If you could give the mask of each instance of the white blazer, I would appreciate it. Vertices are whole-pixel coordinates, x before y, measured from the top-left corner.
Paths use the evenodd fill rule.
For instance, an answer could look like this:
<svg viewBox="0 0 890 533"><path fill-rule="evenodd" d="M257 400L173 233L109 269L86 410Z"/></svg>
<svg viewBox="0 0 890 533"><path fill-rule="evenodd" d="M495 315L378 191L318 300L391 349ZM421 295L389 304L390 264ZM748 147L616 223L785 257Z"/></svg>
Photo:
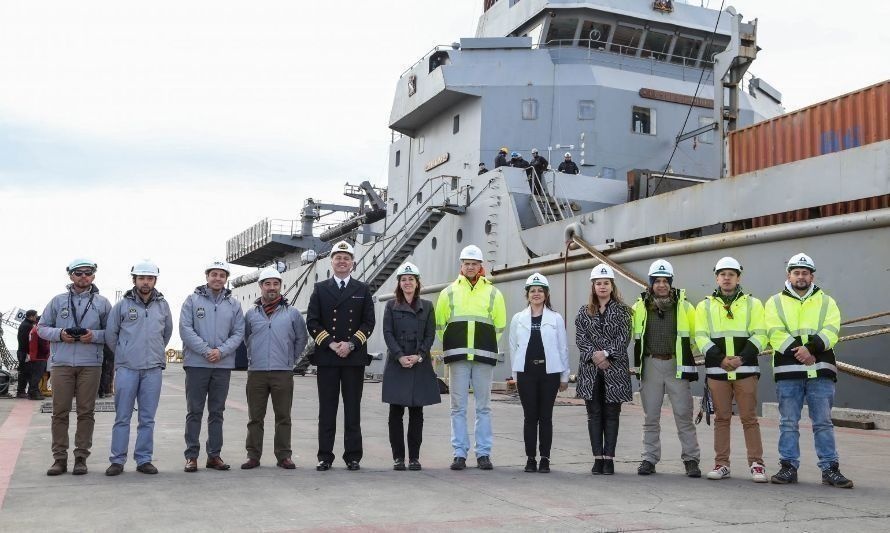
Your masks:
<svg viewBox="0 0 890 533"><path fill-rule="evenodd" d="M565 324L563 318L560 314L545 307L543 312L540 331L545 354L546 366L546 373L561 373L561 382L567 383L570 369L569 364ZM517 372L523 372L525 368L526 350L530 339L531 329L531 311L529 306L515 314L512 318L510 327L509 344L512 363L512 370L515 378Z"/></svg>

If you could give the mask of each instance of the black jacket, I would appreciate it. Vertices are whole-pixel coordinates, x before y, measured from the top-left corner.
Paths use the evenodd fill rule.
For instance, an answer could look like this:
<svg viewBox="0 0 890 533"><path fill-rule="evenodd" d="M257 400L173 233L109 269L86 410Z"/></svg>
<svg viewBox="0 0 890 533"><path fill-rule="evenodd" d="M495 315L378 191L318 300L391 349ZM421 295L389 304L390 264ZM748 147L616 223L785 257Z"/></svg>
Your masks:
<svg viewBox="0 0 890 533"><path fill-rule="evenodd" d="M497 168L503 166L508 166L508 162L506 158L506 154L502 152L499 152L494 161L494 168Z"/></svg>
<svg viewBox="0 0 890 533"><path fill-rule="evenodd" d="M36 323L26 318L20 324L17 332L18 348L18 353L23 354L28 354L30 341L29 334Z"/></svg>
<svg viewBox="0 0 890 533"><path fill-rule="evenodd" d="M558 171L562 173L573 174L579 174L579 169L577 165L572 161L563 161L558 167Z"/></svg>
<svg viewBox="0 0 890 533"><path fill-rule="evenodd" d="M547 168L549 163L547 159L540 155L535 155L530 162L530 166L534 168L537 173L540 178Z"/></svg>
<svg viewBox="0 0 890 533"><path fill-rule="evenodd" d="M508 166L516 168L529 168L529 162L520 157L516 158L512 158Z"/></svg>
<svg viewBox="0 0 890 533"><path fill-rule="evenodd" d="M368 286L352 277L342 292L337 285L335 277L326 280L316 283L309 302L306 321L310 336L314 339L316 346L310 360L315 366L365 366L371 363L367 348L367 341L374 329L375 319L372 297ZM341 358L329 347L332 342L354 342L355 348L346 358Z"/></svg>
<svg viewBox="0 0 890 533"><path fill-rule="evenodd" d="M387 302L384 313L383 334L388 349L383 379L382 398L385 403L406 406L419 406L435 404L441 401L437 380L430 356L430 352L435 336L435 320L432 302L421 299L417 301L417 308L393 299ZM410 368L403 368L397 359L406 355L420 355L424 360Z"/></svg>

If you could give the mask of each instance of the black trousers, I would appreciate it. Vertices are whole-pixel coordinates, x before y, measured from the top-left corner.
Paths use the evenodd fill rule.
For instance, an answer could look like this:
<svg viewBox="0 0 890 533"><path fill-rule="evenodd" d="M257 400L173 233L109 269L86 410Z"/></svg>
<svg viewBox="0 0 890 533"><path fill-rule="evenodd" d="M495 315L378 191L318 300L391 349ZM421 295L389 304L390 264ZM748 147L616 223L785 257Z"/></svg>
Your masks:
<svg viewBox="0 0 890 533"><path fill-rule="evenodd" d="M594 400L585 400L588 418L588 428L593 456L601 456L614 457L617 444L621 403L606 402L605 395L605 376L599 369L594 392Z"/></svg>
<svg viewBox="0 0 890 533"><path fill-rule="evenodd" d="M17 395L21 395L26 394L31 379L32 371L32 363L28 361L28 354L25 352L17 351L18 366ZM36 389L31 388L34 392Z"/></svg>
<svg viewBox="0 0 890 533"><path fill-rule="evenodd" d="M33 397L40 394L39 384L43 376L46 371L47 361L33 361L29 363L31 367L30 369L29 386L29 395Z"/></svg>
<svg viewBox="0 0 890 533"><path fill-rule="evenodd" d="M388 423L390 442L394 459L405 459L405 436L403 419L406 406L390 404ZM419 459L419 452L422 441L423 420L423 406L408 406L409 418L407 437L409 459Z"/></svg>
<svg viewBox="0 0 890 533"><path fill-rule="evenodd" d="M550 457L553 430L552 419L553 410L560 383L560 373L546 374L545 365L535 365L539 371L517 372L517 386L524 413L524 422L523 431L526 454L530 458L536 456L536 442L539 436L540 442L540 457Z"/></svg>
<svg viewBox="0 0 890 533"><path fill-rule="evenodd" d="M344 406L344 452L342 457L345 462L360 461L363 455L361 430L360 409L365 370L363 366L319 366L317 370L317 380L319 404L318 439L319 446L317 456L319 461L334 462L333 447L336 434L336 422L341 392Z"/></svg>
<svg viewBox="0 0 890 533"><path fill-rule="evenodd" d="M102 395L106 395L111 393L114 376L114 354L106 345L103 355L102 373L100 379L99 389L98 393Z"/></svg>

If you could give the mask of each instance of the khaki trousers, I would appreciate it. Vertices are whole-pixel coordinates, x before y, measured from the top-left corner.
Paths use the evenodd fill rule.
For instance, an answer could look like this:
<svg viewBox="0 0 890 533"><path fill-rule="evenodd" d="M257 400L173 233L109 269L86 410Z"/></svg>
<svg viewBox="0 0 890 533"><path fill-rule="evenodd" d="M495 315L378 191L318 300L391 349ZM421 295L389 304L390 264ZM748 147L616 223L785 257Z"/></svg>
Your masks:
<svg viewBox="0 0 890 533"><path fill-rule="evenodd" d="M52 375L53 393L52 397L53 411L51 426L52 444L52 452L55 460L67 460L67 452L69 445L69 416L72 405L72 399L76 399L77 424L76 424L74 457L86 459L90 454L94 425L94 410L102 367L80 367L52 366Z"/></svg>
<svg viewBox="0 0 890 533"><path fill-rule="evenodd" d="M640 391L644 414L642 459L657 465L661 457L660 428L661 410L666 392L670 400L682 450L681 457L683 461L693 460L697 462L700 460L700 450L693 421L693 403L689 381L675 377L676 365L675 360L662 360L646 356Z"/></svg>
<svg viewBox="0 0 890 533"><path fill-rule="evenodd" d="M246 448L248 458L260 461L263 452L264 423L269 397L271 399L275 420L274 442L274 454L278 461L291 457L291 412L293 396L293 371L248 371L246 390L249 419L247 426Z"/></svg>
<svg viewBox="0 0 890 533"><path fill-rule="evenodd" d="M708 386L710 390L715 411L714 438L715 464L730 467L731 420L733 409L733 398L737 406L743 429L747 452L748 465L756 462L763 465L763 450L759 422L756 411L758 377L753 376L731 381L708 378Z"/></svg>

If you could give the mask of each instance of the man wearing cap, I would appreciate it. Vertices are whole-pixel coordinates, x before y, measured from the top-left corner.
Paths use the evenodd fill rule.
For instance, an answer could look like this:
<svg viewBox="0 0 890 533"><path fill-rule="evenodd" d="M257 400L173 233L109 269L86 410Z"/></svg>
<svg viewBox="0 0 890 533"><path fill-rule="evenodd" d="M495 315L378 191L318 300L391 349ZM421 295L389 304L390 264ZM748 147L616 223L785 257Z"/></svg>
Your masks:
<svg viewBox="0 0 890 533"><path fill-rule="evenodd" d="M451 406L451 439L454 452L451 470L462 470L466 468L466 460L470 447L467 424L468 391L472 384L475 401L475 434L477 465L481 470L491 470L492 428L490 412L490 395L493 370L498 360L498 343L506 325L506 310L502 293L484 276L482 251L478 246L470 245L462 250L460 256L460 273L455 281L441 291L435 306L437 336L442 340L444 362L449 365Z"/></svg>
<svg viewBox="0 0 890 533"><path fill-rule="evenodd" d="M530 168L533 168L536 175L536 177L530 174L529 177L532 181L531 188L533 194L542 194L542 185L544 177L544 173L547 169L549 165L548 160L539 154L538 150L535 147L531 152L532 158L529 164Z"/></svg>
<svg viewBox="0 0 890 533"><path fill-rule="evenodd" d="M477 175L481 175L486 173L490 170L488 169L487 169L484 162L480 162L478 166L478 171Z"/></svg>
<svg viewBox="0 0 890 533"><path fill-rule="evenodd" d="M717 286L714 292L696 306L695 341L699 350L705 357L707 384L713 402L715 415L714 436L715 466L707 475L707 479L718 480L730 478L730 425L735 401L743 428L747 453L747 461L753 482L766 483L768 479L763 466L763 448L757 412L757 389L760 373L757 356L765 349L767 342L763 306L760 300L744 292L740 284L742 266L734 257L722 257L714 267Z"/></svg>
<svg viewBox="0 0 890 533"><path fill-rule="evenodd" d="M51 427L54 464L47 470L47 475L54 476L67 472L67 452L69 445L68 429L72 400L76 398L77 420L74 455L75 461L71 474L82 475L87 473L86 459L90 454L94 424L94 410L102 364L102 347L105 342L105 330L111 305L107 299L100 295L97 287L93 283L98 265L89 259L75 259L66 268L71 283L67 287L67 291L54 297L47 306L38 323L38 333L40 337L51 342L51 358L53 393L53 414Z"/></svg>
<svg viewBox="0 0 890 533"><path fill-rule="evenodd" d="M503 166L508 166L508 162L507 158L508 148L506 147L501 147L494 161L494 168L496 169Z"/></svg>
<svg viewBox="0 0 890 533"><path fill-rule="evenodd" d="M642 461L638 468L638 475L655 474L655 466L661 458L660 427L661 410L665 393L669 396L682 450L681 456L687 477L700 478L700 450L693 421L693 404L690 382L699 379L691 348L691 343L695 322L695 308L686 299L685 290L672 287L674 273L672 264L660 258L651 264L649 271L649 286L633 306L634 359L640 384L640 392L644 413Z"/></svg>
<svg viewBox="0 0 890 533"><path fill-rule="evenodd" d="M840 472L831 414L835 393L837 370L833 348L837 342L842 320L836 301L815 284L815 264L808 255L799 252L787 262L787 277L783 291L771 297L765 304L765 318L770 344L774 350L773 369L780 415L780 433L778 447L781 469L770 478L773 483L781 484L796 483L800 463L799 422L803 405L807 404L814 437L814 442L823 484L841 488L853 488L853 483Z"/></svg>
<svg viewBox="0 0 890 533"><path fill-rule="evenodd" d="M559 164L558 168L558 172L569 174L579 174L579 169L577 165L572 161L572 155L567 151L564 155L564 161Z"/></svg>
<svg viewBox="0 0 890 533"><path fill-rule="evenodd" d="M524 169L529 167L529 163L523 158L519 152L515 151L511 153L511 158L509 164L510 167Z"/></svg>
<svg viewBox="0 0 890 533"><path fill-rule="evenodd" d="M334 459L333 449L339 400L342 392L344 411L344 452L342 457L349 471L359 470L363 453L362 444L360 409L365 367L371 362L367 349L367 341L373 331L375 319L372 297L367 285L351 277L354 261L354 249L347 241L340 241L333 246L330 257L333 277L315 284L307 310L307 327L316 344L311 360L317 367L317 378L319 405L317 471L326 471L330 469Z"/></svg>
<svg viewBox="0 0 890 533"><path fill-rule="evenodd" d="M155 417L160 399L163 369L167 366L165 351L173 331L172 315L168 303L155 287L159 273L158 266L147 260L136 264L130 270L134 286L111 310L106 331L106 344L115 354L115 420L112 430L110 464L104 473L108 476L117 476L123 472L128 450L130 427L134 406L138 406L138 422L136 442L133 456L137 465L137 471L146 474L157 474L159 470L152 464Z"/></svg>
<svg viewBox="0 0 890 533"><path fill-rule="evenodd" d="M30 335L31 331L38 321L37 310L28 310L24 318L18 328L17 334L18 346L17 352L18 366L17 391L16 397L26 399L30 397L37 400L37 396L42 396L37 388L31 384L31 378L35 373L34 366L29 359Z"/></svg>
<svg viewBox="0 0 890 533"><path fill-rule="evenodd" d="M246 441L247 461L241 465L242 470L259 467L263 449L264 423L268 402L270 397L275 417L274 452L278 466L285 469L294 469L291 445L291 412L293 397L293 367L306 346L308 339L305 323L300 312L289 304L281 294L282 278L278 270L269 266L260 273L258 280L261 295L245 315L245 329L244 338L247 346L248 364L246 391L249 417Z"/></svg>
<svg viewBox="0 0 890 533"><path fill-rule="evenodd" d="M229 265L222 261L215 261L205 268L206 284L199 286L183 303L180 315L179 331L183 344L183 365L186 375L185 381L187 408L185 435L185 472L197 472L197 460L200 449L199 437L205 404L208 410L207 428L208 436L205 446L207 457L206 468L227 471L230 467L220 456L223 440L223 414L228 393L231 371L235 365L235 353L242 342L244 334L244 319L240 303L231 296L231 291L225 287L230 271Z"/></svg>

